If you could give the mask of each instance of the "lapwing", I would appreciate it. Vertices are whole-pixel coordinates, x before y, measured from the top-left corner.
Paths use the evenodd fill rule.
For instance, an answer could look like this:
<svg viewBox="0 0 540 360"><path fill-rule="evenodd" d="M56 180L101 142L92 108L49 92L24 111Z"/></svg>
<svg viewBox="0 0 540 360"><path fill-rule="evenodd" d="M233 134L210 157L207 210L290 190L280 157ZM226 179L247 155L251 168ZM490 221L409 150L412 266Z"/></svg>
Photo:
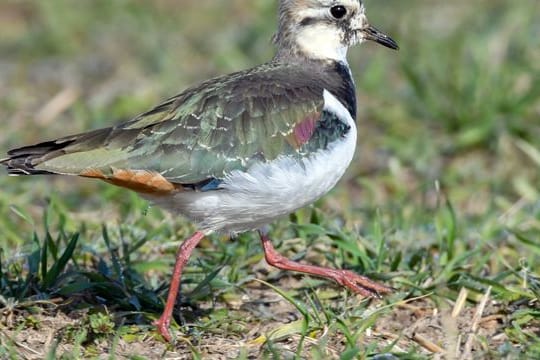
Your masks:
<svg viewBox="0 0 540 360"><path fill-rule="evenodd" d="M199 229L179 246L164 312L156 323L159 333L170 342L169 326L179 288L182 271L195 247L206 236L213 233L235 234L254 230L259 232L266 261L277 268L296 271L331 279L355 292L365 296L375 296L390 292L390 288L353 272L297 263L282 256L273 247L265 226L274 220L314 202L335 186L351 162L357 142L357 101L354 81L346 58L348 47L370 40L392 49L398 49L396 42L369 24L361 0L280 0L278 30L273 40L277 50L273 59L256 67L208 80L190 88L126 122L107 128L86 132L11 150L7 158L0 161L11 175L33 175L42 174L69 175L97 179L135 191L153 203L192 221Z"/></svg>

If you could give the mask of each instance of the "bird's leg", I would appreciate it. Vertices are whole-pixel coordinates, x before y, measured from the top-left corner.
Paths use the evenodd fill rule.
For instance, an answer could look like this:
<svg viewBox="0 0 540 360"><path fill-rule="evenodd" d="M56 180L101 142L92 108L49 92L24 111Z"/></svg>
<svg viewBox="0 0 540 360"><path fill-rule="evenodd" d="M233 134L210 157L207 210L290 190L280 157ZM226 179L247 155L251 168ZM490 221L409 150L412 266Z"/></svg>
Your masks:
<svg viewBox="0 0 540 360"><path fill-rule="evenodd" d="M176 256L176 260L166 303L164 311L158 320L153 323L157 326L158 331L166 341L171 342L171 337L169 331L169 327L181 280L182 271L188 260L193 250L204 237L206 235L202 232L195 232L194 234L183 242L178 249Z"/></svg>
<svg viewBox="0 0 540 360"><path fill-rule="evenodd" d="M355 292L367 297L380 297L381 294L390 293L392 289L384 285L379 284L364 276L359 275L351 271L334 269L302 264L298 263L286 258L278 253L274 248L270 239L264 231L259 231L265 255L266 261L271 265L284 270L289 270L301 272L321 277L332 279L341 285L346 287Z"/></svg>

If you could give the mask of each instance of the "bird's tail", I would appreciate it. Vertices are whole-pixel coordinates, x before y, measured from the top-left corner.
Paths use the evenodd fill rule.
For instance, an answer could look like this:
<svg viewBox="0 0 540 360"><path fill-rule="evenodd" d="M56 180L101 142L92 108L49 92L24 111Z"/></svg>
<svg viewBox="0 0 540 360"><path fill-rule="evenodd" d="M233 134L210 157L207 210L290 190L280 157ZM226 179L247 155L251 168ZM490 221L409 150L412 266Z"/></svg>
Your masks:
<svg viewBox="0 0 540 360"><path fill-rule="evenodd" d="M50 158L50 154L57 152L61 152L64 147L68 146L71 142L65 142L50 141L19 148L8 151L8 157L4 159L0 160L0 164L6 166L9 175L17 176L22 175L52 174L51 172L43 170L37 169L34 167L43 161L44 157Z"/></svg>
<svg viewBox="0 0 540 360"><path fill-rule="evenodd" d="M62 174L70 174L70 171L55 171L55 169L44 168L40 168L39 165L51 160L73 152L84 151L90 149L94 139L99 141L102 140L103 136L109 129L102 129L86 133L70 136L10 150L7 154L8 158L0 159L0 164L6 167L9 175L17 176L22 175ZM74 172L73 175L78 175Z"/></svg>

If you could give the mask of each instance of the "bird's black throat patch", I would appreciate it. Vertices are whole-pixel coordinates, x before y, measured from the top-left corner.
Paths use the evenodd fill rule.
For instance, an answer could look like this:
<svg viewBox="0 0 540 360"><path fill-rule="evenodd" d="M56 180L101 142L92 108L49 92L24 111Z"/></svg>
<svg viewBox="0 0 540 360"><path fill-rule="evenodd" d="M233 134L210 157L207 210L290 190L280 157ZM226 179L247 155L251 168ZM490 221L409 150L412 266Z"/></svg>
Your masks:
<svg viewBox="0 0 540 360"><path fill-rule="evenodd" d="M344 105L351 115L351 117L356 121L357 111L357 103L355 85L351 75L351 73L347 65L339 61L335 61L334 70L337 75L341 81L341 85L331 93L337 97L340 102Z"/></svg>

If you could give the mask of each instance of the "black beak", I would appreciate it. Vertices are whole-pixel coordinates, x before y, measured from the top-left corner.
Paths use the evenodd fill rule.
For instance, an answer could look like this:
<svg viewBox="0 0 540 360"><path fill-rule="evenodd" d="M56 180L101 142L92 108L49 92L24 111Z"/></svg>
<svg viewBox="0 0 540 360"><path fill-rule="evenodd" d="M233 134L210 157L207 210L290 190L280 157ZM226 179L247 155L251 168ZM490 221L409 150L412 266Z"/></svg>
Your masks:
<svg viewBox="0 0 540 360"><path fill-rule="evenodd" d="M365 40L370 40L375 42L379 44L394 50L398 50L399 48L398 44L391 38L387 35L381 32L372 26L369 26L364 29L360 30L363 32Z"/></svg>

